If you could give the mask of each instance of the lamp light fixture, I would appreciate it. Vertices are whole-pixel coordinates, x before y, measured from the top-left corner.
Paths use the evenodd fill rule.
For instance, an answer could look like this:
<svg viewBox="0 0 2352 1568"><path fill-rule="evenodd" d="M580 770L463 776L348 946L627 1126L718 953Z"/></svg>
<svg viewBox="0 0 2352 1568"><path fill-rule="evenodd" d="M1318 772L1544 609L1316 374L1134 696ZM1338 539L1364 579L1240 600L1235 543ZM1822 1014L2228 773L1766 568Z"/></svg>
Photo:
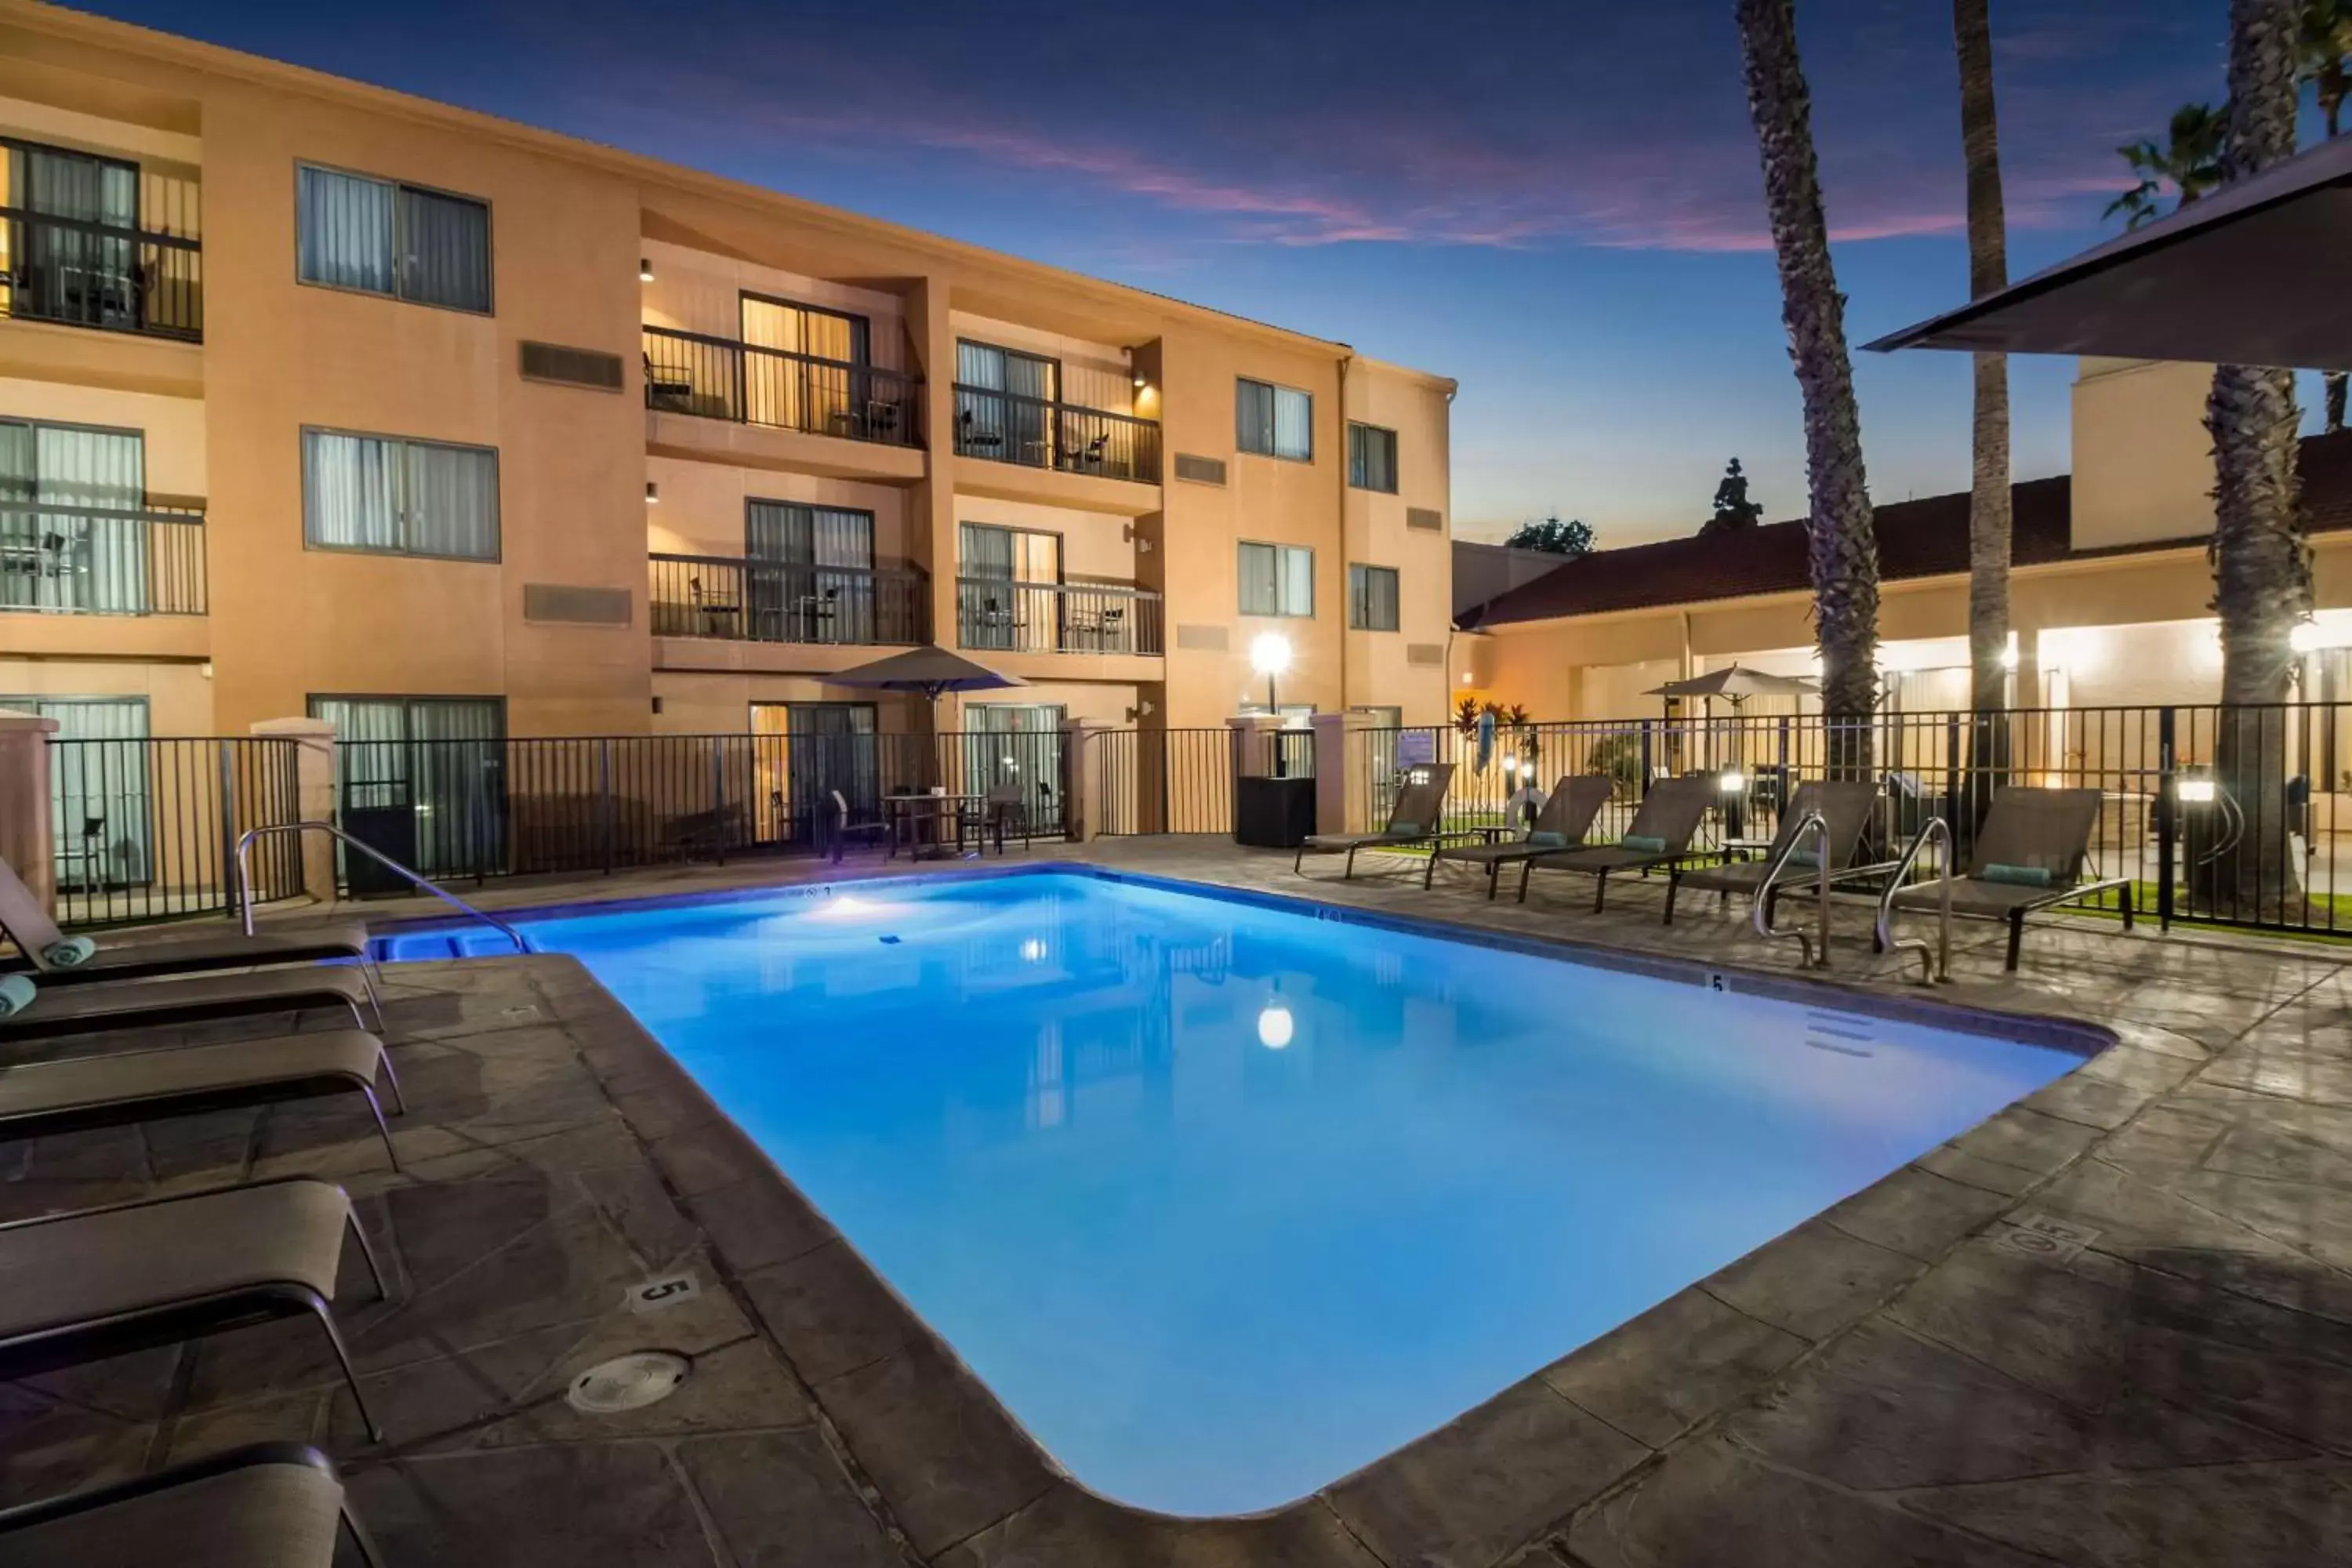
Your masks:
<svg viewBox="0 0 2352 1568"><path fill-rule="evenodd" d="M639 277L642 282L654 281L655 276L653 266L649 258L641 257Z"/></svg>
<svg viewBox="0 0 2352 1568"><path fill-rule="evenodd" d="M645 487L645 494L647 504L657 504L659 500L658 487L656 481L647 480Z"/></svg>

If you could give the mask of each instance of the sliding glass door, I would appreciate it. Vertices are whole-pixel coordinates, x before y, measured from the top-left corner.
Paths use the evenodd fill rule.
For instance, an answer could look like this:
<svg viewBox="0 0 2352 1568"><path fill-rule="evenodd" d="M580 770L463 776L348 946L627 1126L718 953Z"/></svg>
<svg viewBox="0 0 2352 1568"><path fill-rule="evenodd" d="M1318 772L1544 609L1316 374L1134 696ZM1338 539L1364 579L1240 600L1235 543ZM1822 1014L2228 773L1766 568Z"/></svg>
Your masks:
<svg viewBox="0 0 2352 1568"><path fill-rule="evenodd" d="M1022 806L1033 829L1059 827L1062 823L1059 798L1064 773L1063 742L1064 708L1057 704L968 703L964 707L966 766L965 789L981 794L1006 785L1018 786Z"/></svg>
<svg viewBox="0 0 2352 1568"><path fill-rule="evenodd" d="M137 330L142 319L138 259L139 168L131 163L62 149L11 142L6 147L5 188L0 191L0 204L26 216L6 220L7 312L19 318L120 330Z"/></svg>
<svg viewBox="0 0 2352 1568"><path fill-rule="evenodd" d="M310 714L337 725L340 803L347 829L426 875L484 875L504 870L508 809L505 788L503 700L431 697L312 697ZM371 885L370 875L347 859L345 874L356 891Z"/></svg>
<svg viewBox="0 0 2352 1568"><path fill-rule="evenodd" d="M981 342L959 341L957 366L958 452L1042 467L1053 467L1053 405L1059 401L1060 364L1055 360Z"/></svg>
<svg viewBox="0 0 2352 1568"><path fill-rule="evenodd" d="M144 885L151 879L153 858L153 794L146 741L150 732L149 700L140 697L56 697L0 694L0 708L55 720L58 725L50 752L53 866L60 896L93 894L107 889Z"/></svg>
<svg viewBox="0 0 2352 1568"><path fill-rule="evenodd" d="M141 516L147 501L141 431L0 419L0 609L89 614L138 614L150 607L147 525Z"/></svg>
<svg viewBox="0 0 2352 1568"><path fill-rule="evenodd" d="M877 640L873 513L866 511L754 500L746 508L746 558L755 637L761 640L869 644Z"/></svg>
<svg viewBox="0 0 2352 1568"><path fill-rule="evenodd" d="M1053 652L1059 647L1063 542L1057 534L969 522L960 526L959 641L963 647Z"/></svg>

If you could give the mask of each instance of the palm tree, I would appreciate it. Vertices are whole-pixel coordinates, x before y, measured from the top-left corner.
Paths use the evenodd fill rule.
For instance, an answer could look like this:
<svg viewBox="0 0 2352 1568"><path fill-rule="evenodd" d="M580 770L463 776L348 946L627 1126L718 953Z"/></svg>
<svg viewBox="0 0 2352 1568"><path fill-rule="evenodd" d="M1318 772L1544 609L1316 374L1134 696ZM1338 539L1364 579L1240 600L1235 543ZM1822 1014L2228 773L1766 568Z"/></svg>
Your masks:
<svg viewBox="0 0 2352 1568"><path fill-rule="evenodd" d="M2221 182L2220 163L2227 122L2228 106L2219 111L2203 103L2189 103L2176 110L2170 118L2164 147L2146 139L2116 149L2140 182L2116 197L2103 213L2103 217L2125 214L2127 228L2136 228L2161 216L2157 204L2167 186L2178 194L2178 205L2188 205Z"/></svg>
<svg viewBox="0 0 2352 1568"><path fill-rule="evenodd" d="M2232 850L2213 858L2191 891L2266 918L2282 918L2297 882L2280 832L2285 723L2283 704L2293 691L2293 628L2309 616L2313 596L2311 565L2298 510L2297 410L2291 370L2223 364L2216 369L2207 413L2216 468L2215 597L2223 650L2221 732L2216 738L2216 765L2223 786L2246 815L2250 830ZM2231 97L2222 174L2227 180L2245 179L2294 152L2299 0L2231 0L2229 77Z"/></svg>
<svg viewBox="0 0 2352 1568"><path fill-rule="evenodd" d="M1969 533L1969 635L1973 721L1969 783L1973 819L1990 804L1990 788L2006 771L2008 727L1997 716L2005 706L2010 629L2009 577L2011 552L2010 406L2005 356L1992 352L1975 353ZM1988 0L1954 0L1954 27L1959 70L1961 130L1967 176L1967 220L1971 297L1980 299L2006 286L2005 223L2000 172Z"/></svg>
<svg viewBox="0 0 2352 1568"><path fill-rule="evenodd" d="M2326 138L2331 140L2340 133L2341 109L2352 84L2352 76L2347 76L2347 57L2352 57L2352 0L2304 0L2300 14L2298 72L2301 78L2313 83L2315 101L2322 114ZM2341 370L2323 374L2326 430L2332 433L2345 428L2348 375Z"/></svg>
<svg viewBox="0 0 2352 1568"><path fill-rule="evenodd" d="M1869 720L1876 699L1878 560L1840 294L1832 262L1810 123L1810 96L1798 53L1792 0L1735 0L1748 100L1759 144L1766 202L1783 296L1783 319L1802 403L1810 496L1809 553L1817 639L1822 660L1822 699L1831 738L1829 765L1833 775L1867 776L1871 750Z"/></svg>

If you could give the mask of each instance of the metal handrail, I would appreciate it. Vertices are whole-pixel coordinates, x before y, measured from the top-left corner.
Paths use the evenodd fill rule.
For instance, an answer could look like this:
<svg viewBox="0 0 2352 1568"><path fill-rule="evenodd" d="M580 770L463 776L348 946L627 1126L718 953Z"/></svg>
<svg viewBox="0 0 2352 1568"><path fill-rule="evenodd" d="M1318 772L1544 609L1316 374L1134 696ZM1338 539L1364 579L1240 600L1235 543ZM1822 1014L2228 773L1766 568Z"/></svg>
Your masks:
<svg viewBox="0 0 2352 1568"><path fill-rule="evenodd" d="M247 830L238 838L235 855L236 880L236 907L239 913L244 933L248 937L256 933L249 875L249 850L256 840L266 836L320 831L349 847L356 848L423 891L432 894L468 916L491 926L512 942L519 954L532 952L525 936L512 925L466 902L414 870L329 822L307 821L258 826Z"/></svg>
<svg viewBox="0 0 2352 1568"><path fill-rule="evenodd" d="M1917 951L1923 963L1922 984L1948 983L1952 909L1951 900L1954 842L1948 823L1943 817L1929 817L1898 860L1879 902L1875 935L1884 952ZM1905 887L1904 879L1931 839L1941 837L1945 848L1939 859L1940 900L1938 939L1933 949L1924 939L1895 939L1893 933L1894 898Z"/></svg>
<svg viewBox="0 0 2352 1568"><path fill-rule="evenodd" d="M1752 922L1759 935L1768 939L1796 940L1801 943L1801 967L1827 967L1830 938L1830 829L1824 815L1818 810L1806 813L1769 862L1755 895ZM1770 922L1772 887L1809 833L1817 844L1815 869L1819 878L1818 924L1819 951L1817 958L1812 937L1802 929L1778 930Z"/></svg>

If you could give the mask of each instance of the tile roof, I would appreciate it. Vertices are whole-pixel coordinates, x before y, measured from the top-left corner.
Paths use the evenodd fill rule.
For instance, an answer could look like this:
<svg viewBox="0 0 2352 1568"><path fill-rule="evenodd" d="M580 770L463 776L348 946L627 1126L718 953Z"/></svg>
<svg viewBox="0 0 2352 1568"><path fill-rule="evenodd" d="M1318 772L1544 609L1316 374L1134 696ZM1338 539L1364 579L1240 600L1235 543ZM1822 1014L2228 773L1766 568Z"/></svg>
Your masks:
<svg viewBox="0 0 2352 1568"><path fill-rule="evenodd" d="M1799 519L1713 539L1691 536L1591 553L1465 612L1458 624L1470 628L1808 589L1807 526ZM1967 573L1969 495L1964 491L1880 506L1874 510L1883 582ZM2021 566L2112 556L2173 547L2197 540L2175 540L2080 551L2071 548L2071 479L2062 475L2013 486L2012 563ZM2352 528L2352 431L2305 438L2300 454L2306 528L2313 534Z"/></svg>

